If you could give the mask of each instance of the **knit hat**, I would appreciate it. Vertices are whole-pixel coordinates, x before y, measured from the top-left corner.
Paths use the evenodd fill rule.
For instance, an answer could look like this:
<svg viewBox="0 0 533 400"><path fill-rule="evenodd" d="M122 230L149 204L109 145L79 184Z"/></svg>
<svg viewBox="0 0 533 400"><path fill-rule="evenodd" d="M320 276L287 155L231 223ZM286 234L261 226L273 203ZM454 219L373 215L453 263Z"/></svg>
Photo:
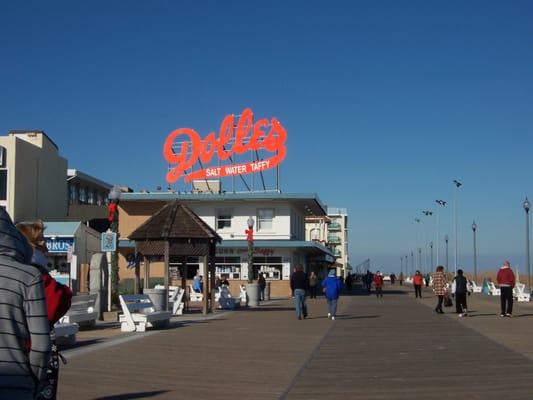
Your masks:
<svg viewBox="0 0 533 400"><path fill-rule="evenodd" d="M335 269L331 269L328 274L329 277L335 277L336 275L336 271Z"/></svg>

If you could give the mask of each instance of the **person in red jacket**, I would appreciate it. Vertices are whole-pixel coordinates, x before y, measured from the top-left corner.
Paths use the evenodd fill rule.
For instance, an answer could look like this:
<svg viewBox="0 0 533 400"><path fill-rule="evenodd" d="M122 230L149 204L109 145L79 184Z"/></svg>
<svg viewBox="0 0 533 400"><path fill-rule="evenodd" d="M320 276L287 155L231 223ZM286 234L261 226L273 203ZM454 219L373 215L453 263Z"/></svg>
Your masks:
<svg viewBox="0 0 533 400"><path fill-rule="evenodd" d="M374 274L373 282L376 290L376 294L378 298L381 297L383 297L383 293L382 288L384 283L383 276L380 271L377 271L375 275Z"/></svg>
<svg viewBox="0 0 533 400"><path fill-rule="evenodd" d="M53 332L53 326L57 322L65 315L71 306L72 292L69 287L61 284L51 277L48 271L48 261L46 256L47 250L44 239L44 234L45 226L41 220L33 222L17 224L17 228L27 239L33 249L32 265L40 271L44 286L47 309L47 313L51 332ZM47 371L47 378L40 388L35 399L45 399L56 400L56 395L59 370L59 355L54 335L52 335L52 356Z"/></svg>
<svg viewBox="0 0 533 400"><path fill-rule="evenodd" d="M510 261L505 261L504 265L499 269L497 276L497 282L500 288L501 308L501 317L507 316L508 317L512 317L513 299L513 289L515 285L515 276L510 266Z"/></svg>
<svg viewBox="0 0 533 400"><path fill-rule="evenodd" d="M413 283L415 291L415 298L422 297L421 294L421 288L423 284L423 277L418 269L415 273L415 275L413 277Z"/></svg>

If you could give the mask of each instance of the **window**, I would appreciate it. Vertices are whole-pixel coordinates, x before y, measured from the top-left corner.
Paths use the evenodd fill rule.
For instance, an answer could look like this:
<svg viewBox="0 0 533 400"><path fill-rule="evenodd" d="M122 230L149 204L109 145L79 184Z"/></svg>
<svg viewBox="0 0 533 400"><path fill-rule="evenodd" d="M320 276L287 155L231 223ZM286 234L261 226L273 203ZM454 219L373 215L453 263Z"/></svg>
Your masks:
<svg viewBox="0 0 533 400"><path fill-rule="evenodd" d="M7 170L3 169L4 170L0 170L0 200L4 201L7 200Z"/></svg>
<svg viewBox="0 0 533 400"><path fill-rule="evenodd" d="M282 280L282 270L283 266L281 257L271 256L254 256L253 261L254 279L257 279L259 273L263 273L265 279L270 280Z"/></svg>
<svg viewBox="0 0 533 400"><path fill-rule="evenodd" d="M69 187L69 204L77 204L77 193L76 186L72 184L70 184Z"/></svg>
<svg viewBox="0 0 533 400"><path fill-rule="evenodd" d="M259 209L258 211L257 226L257 231L272 231L273 227L274 209Z"/></svg>
<svg viewBox="0 0 533 400"><path fill-rule="evenodd" d="M85 187L79 187L79 201L81 204L85 204L87 201L87 191Z"/></svg>
<svg viewBox="0 0 533 400"><path fill-rule="evenodd" d="M226 275L230 279L240 279L241 260L239 256L217 256L215 260L216 266L216 275L219 276Z"/></svg>
<svg viewBox="0 0 533 400"><path fill-rule="evenodd" d="M218 210L217 212L216 225L217 230L224 229L230 229L231 227L231 223L232 215L230 210Z"/></svg>
<svg viewBox="0 0 533 400"><path fill-rule="evenodd" d="M103 195L101 193L97 193L97 204L98 206L102 206L104 203Z"/></svg>
<svg viewBox="0 0 533 400"><path fill-rule="evenodd" d="M95 204L95 200L94 191L90 189L88 189L88 204L92 205Z"/></svg>

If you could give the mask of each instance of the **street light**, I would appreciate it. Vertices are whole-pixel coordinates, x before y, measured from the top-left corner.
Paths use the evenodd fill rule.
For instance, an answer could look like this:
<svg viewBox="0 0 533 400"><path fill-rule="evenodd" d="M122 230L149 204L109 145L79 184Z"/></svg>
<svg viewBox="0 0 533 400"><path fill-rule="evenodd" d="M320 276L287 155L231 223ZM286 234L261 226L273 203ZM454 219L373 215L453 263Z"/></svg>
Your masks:
<svg viewBox="0 0 533 400"><path fill-rule="evenodd" d="M436 204L437 203L439 207L437 207L437 234L436 238L437 250L437 265L439 265L440 245L440 238L439 221L440 213L439 211L441 206L442 207L446 207L447 202L443 200L436 200Z"/></svg>
<svg viewBox="0 0 533 400"><path fill-rule="evenodd" d="M412 275L414 275L414 254L411 250L411 267Z"/></svg>
<svg viewBox="0 0 533 400"><path fill-rule="evenodd" d="M454 197L454 223L455 227L454 228L455 232L454 237L455 235L454 257L454 262L455 276L457 275L458 255L458 231L457 210L457 194L458 190L462 185L462 183L457 180L453 180L453 182L456 188L455 190Z"/></svg>
<svg viewBox="0 0 533 400"><path fill-rule="evenodd" d="M246 231L248 244L248 283L253 283L253 250L254 252L253 245L254 247L253 239L253 235L254 219L250 216L247 220L247 222L248 230Z"/></svg>
<svg viewBox="0 0 533 400"><path fill-rule="evenodd" d="M474 281L477 285L477 250L476 237L477 225L474 220L474 222L472 224L473 237L474 241Z"/></svg>
<svg viewBox="0 0 533 400"><path fill-rule="evenodd" d="M110 223L109 229L116 234L116 239L118 244L118 233L119 215L118 206L121 196L120 186L113 186L108 195L109 202L108 207L108 213L109 211L108 219ZM111 304L118 304L118 284L119 280L118 257L118 245L116 245L116 249L111 255L111 270L107 280L110 282L110 288L108 288L110 295L108 307L109 312L111 309Z"/></svg>
<svg viewBox="0 0 533 400"><path fill-rule="evenodd" d="M448 246L449 238L447 234L446 234L444 239L445 239L446 258L446 271L448 271L448 267L449 265L448 260L449 262L448 255Z"/></svg>
<svg viewBox="0 0 533 400"><path fill-rule="evenodd" d="M430 270L433 270L434 269L433 260L433 242L432 240L429 244L431 251L431 263Z"/></svg>
<svg viewBox="0 0 533 400"><path fill-rule="evenodd" d="M428 263L428 254L426 245L424 244L425 261L425 264L427 267ZM428 217L433 215L433 212L428 210L422 211L422 213ZM426 243L428 239L427 230L428 229L424 228L424 233L425 231L424 238L424 243ZM434 266L430 265L429 271L431 271L433 267ZM431 260L431 264L433 263Z"/></svg>
<svg viewBox="0 0 533 400"><path fill-rule="evenodd" d="M531 287L530 264L530 250L529 227L529 217L530 203L527 197L526 198L523 204L524 209L526 213L526 261L528 273L528 283L527 287L528 289L528 293L531 293Z"/></svg>

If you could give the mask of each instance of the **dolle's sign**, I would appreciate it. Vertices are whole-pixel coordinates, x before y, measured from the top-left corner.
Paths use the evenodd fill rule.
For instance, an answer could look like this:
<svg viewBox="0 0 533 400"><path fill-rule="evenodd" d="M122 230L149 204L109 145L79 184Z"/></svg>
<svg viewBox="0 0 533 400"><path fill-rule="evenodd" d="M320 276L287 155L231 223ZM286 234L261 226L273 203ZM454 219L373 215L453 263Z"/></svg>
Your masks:
<svg viewBox="0 0 533 400"><path fill-rule="evenodd" d="M197 179L216 178L241 174L248 174L274 168L285 158L286 152L285 144L287 135L286 130L276 118L258 120L254 123L252 110L248 108L243 111L235 127L235 116L230 114L223 119L217 137L215 132L211 132L202 140L199 134L191 128L180 128L170 133L164 144L163 153L166 160L172 167L167 174L166 179L168 183L173 183L180 179L185 172L190 169L200 160L203 165L209 163L216 154L219 160L223 161L231 158L235 154L239 155L248 152L263 150L272 153L271 157L261 160L237 164L232 163L225 166L209 167L192 171L183 177L185 182ZM174 145L178 140L182 143L178 153L174 149Z"/></svg>

